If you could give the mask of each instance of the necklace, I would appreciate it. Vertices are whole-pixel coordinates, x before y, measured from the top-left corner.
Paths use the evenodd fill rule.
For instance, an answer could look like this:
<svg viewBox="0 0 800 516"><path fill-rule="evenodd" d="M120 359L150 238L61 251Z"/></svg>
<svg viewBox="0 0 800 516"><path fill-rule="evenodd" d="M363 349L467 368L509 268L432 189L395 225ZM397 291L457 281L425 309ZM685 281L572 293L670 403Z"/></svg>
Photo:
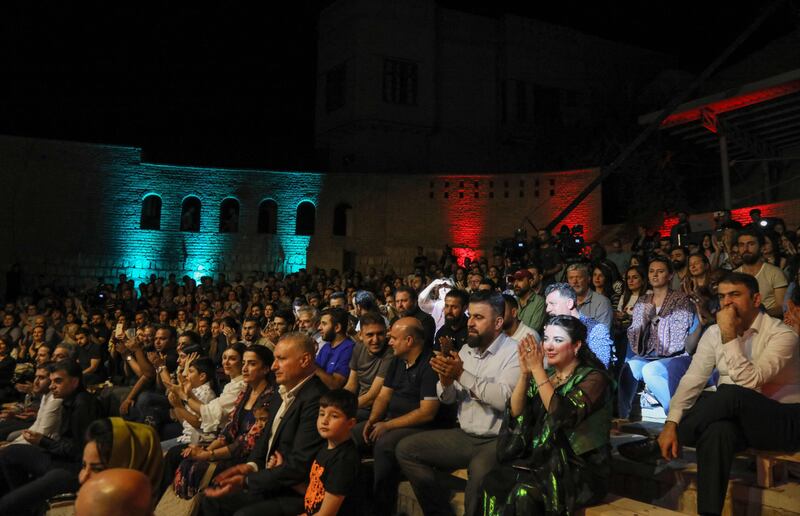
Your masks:
<svg viewBox="0 0 800 516"><path fill-rule="evenodd" d="M554 387L558 387L558 386L562 385L568 381L574 373L576 368L573 368L568 374L564 373L555 373L553 376L554 383Z"/></svg>

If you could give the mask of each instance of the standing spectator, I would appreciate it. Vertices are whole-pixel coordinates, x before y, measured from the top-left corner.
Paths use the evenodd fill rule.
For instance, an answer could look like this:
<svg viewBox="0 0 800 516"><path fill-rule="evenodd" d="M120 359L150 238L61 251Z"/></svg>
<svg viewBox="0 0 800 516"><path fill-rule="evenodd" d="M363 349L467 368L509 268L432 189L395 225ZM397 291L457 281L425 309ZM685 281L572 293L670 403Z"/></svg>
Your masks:
<svg viewBox="0 0 800 516"><path fill-rule="evenodd" d="M691 225L689 219L689 215L684 211L680 211L677 213L678 221L670 230L670 240L673 247L684 247L688 245L688 238L692 231Z"/></svg>

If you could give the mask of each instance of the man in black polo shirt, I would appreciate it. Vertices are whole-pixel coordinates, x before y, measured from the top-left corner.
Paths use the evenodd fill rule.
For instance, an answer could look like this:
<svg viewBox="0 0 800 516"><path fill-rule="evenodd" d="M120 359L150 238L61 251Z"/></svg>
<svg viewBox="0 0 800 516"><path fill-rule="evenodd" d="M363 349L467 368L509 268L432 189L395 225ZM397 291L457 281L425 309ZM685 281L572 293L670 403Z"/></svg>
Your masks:
<svg viewBox="0 0 800 516"><path fill-rule="evenodd" d="M353 433L360 448L373 447L374 463L374 514L392 514L396 495L398 469L394 454L395 446L401 439L440 423L439 402L436 387L438 377L430 365L431 351L424 346L424 332L422 324L414 317L405 317L394 323L389 334L389 345L394 349L394 356L379 394L373 405L368 421L360 423L354 428Z"/></svg>
<svg viewBox="0 0 800 516"><path fill-rule="evenodd" d="M99 344L92 341L89 329L79 328L75 334L75 338L77 345L77 358L82 370L84 385L89 386L99 384L109 379L103 361L103 355Z"/></svg>
<svg viewBox="0 0 800 516"><path fill-rule="evenodd" d="M448 340L452 345L452 350L459 351L467 339L468 333L466 311L469 299L469 296L466 291L454 289L448 292L445 297L443 313L445 318L445 324L437 331L433 346L434 351L440 351L443 338Z"/></svg>
<svg viewBox="0 0 800 516"><path fill-rule="evenodd" d="M432 316L419 308L417 301L417 293L413 288L406 286L401 286L396 290L395 297L395 301L398 313L400 317L412 317L418 320L422 324L424 332L424 340L426 349L431 350L433 347L433 342L436 331L436 324Z"/></svg>

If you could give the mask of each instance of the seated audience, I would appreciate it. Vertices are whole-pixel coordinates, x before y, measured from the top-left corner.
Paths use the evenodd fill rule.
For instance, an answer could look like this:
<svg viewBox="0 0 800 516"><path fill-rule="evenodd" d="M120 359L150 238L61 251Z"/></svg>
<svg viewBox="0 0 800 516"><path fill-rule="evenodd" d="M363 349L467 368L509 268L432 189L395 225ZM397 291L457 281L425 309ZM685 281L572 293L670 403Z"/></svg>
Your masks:
<svg viewBox="0 0 800 516"><path fill-rule="evenodd" d="M431 359L431 365L439 377L437 391L440 403L457 406L459 427L452 429L431 430L407 437L398 443L395 453L403 473L410 482L421 506L430 514L446 514L450 512L448 493L437 481L437 471L468 468L468 479L465 494L466 514L475 514L479 503L480 487L484 477L496 464L496 439L500 429L503 411L519 374L515 343L502 330L505 307L503 297L498 293L474 293L469 301L469 337L466 346L447 357L440 355Z"/></svg>
<svg viewBox="0 0 800 516"><path fill-rule="evenodd" d="M242 509L238 514L264 514L266 509L272 509L271 514L292 514L293 507L281 512L276 511L272 499L297 498L302 502L303 498L293 487L305 482L309 475L314 458L323 441L316 429L320 397L327 389L315 372L317 367L314 362L315 344L306 334L290 333L281 338L276 346L273 368L275 379L279 386L278 395L273 395L270 407L270 419L249 456L249 462L229 468L215 477L213 486L206 489L206 498L202 501L203 514L210 516L218 514L232 514ZM277 451L283 459L280 465L269 467L269 463Z"/></svg>
<svg viewBox="0 0 800 516"><path fill-rule="evenodd" d="M21 431L27 429L31 433L54 439L58 438L61 419L61 407L63 400L55 397L50 391L50 375L53 371L54 363L45 363L37 366L31 391L31 395L38 398L38 410L34 410L30 407L20 406L19 410L13 408L3 412L11 417L9 417L0 422L0 437L7 438L12 442L6 444L30 445ZM11 440L11 433L19 435Z"/></svg>
<svg viewBox="0 0 800 516"><path fill-rule="evenodd" d="M787 279L782 270L774 265L765 262L761 252L764 241L764 235L759 230L743 230L738 237L738 250L741 256L742 263L741 267L735 269L735 272L742 272L755 277L759 286L760 299L767 313L771 316L781 318L783 314L783 308L784 298L788 285Z"/></svg>
<svg viewBox="0 0 800 516"><path fill-rule="evenodd" d="M316 373L328 388L335 389L344 387L350 375L350 361L355 343L347 337L348 315L346 311L339 308L323 310L320 321L320 330L322 338L325 343L316 356L317 369Z"/></svg>
<svg viewBox="0 0 800 516"><path fill-rule="evenodd" d="M589 287L590 279L589 268L587 264L583 263L573 263L567 267L566 279L576 294L576 307L580 313L585 316L593 319L609 328L612 322L613 312L610 299L605 296L593 291Z"/></svg>
<svg viewBox="0 0 800 516"><path fill-rule="evenodd" d="M387 345L386 327L385 320L379 313L368 313L361 315L359 322L360 329L359 338L354 347L349 366L351 371L345 388L357 395L358 407L357 420L362 421L369 417L369 412L383 385L390 365L394 356L392 348Z"/></svg>
<svg viewBox="0 0 800 516"><path fill-rule="evenodd" d="M586 345L586 328L577 318L568 315L554 316L546 324L543 344L529 335L518 344L520 375L511 397L505 416L506 433L499 436L497 453L500 463L485 477L483 511L487 515L572 514L576 509L599 502L607 493L611 474L609 433L611 428L613 382L605 368ZM545 370L545 357L549 365Z"/></svg>
<svg viewBox="0 0 800 516"><path fill-rule="evenodd" d="M644 381L647 388L667 414L669 410L669 401L691 360L686 351L693 352L700 329L699 323L695 324L695 335L688 341L695 319L694 308L686 293L670 290L670 280L673 275L670 260L654 256L649 265L648 275L652 293L641 297L635 306L631 324L628 330L628 340L632 353L621 370L618 394L618 409L620 418L628 418L640 381Z"/></svg>
<svg viewBox="0 0 800 516"><path fill-rule="evenodd" d="M437 377L430 364L432 351L424 348L424 330L420 322L412 317L403 317L393 324L389 334L389 344L394 352L394 357L388 369L384 383L371 409L368 420L356 425L353 434L358 446L364 450L372 449L374 458L373 492L375 501L374 512L378 514L391 513L394 507L398 481L395 449L398 442L408 436L444 423L439 408L440 404L436 389Z"/></svg>
<svg viewBox="0 0 800 516"><path fill-rule="evenodd" d="M444 323L436 333L433 347L434 351L440 351L443 339L447 340L449 346L456 351L460 350L466 342L468 334L467 323L468 318L465 313L468 303L469 296L464 290L456 289L450 289L444 297L443 313L444 319Z"/></svg>
<svg viewBox="0 0 800 516"><path fill-rule="evenodd" d="M609 327L585 315L577 310L577 295L571 286L566 283L553 283L545 289L546 311L549 316L562 315L571 315L579 319L587 329L587 345L603 364L607 367L611 364L613 353L613 343L609 331Z"/></svg>
<svg viewBox="0 0 800 516"><path fill-rule="evenodd" d="M541 285L541 278L536 267L532 267L537 274L536 277L529 269L525 268L518 270L514 273L514 285L513 290L519 301L520 309L518 314L518 318L529 327L540 333L543 327L545 316L545 305L544 298L535 291L536 283L536 278Z"/></svg>
<svg viewBox="0 0 800 516"><path fill-rule="evenodd" d="M117 468L105 470L96 474L84 484L78 494L75 506L75 516L148 516L152 515L151 489L146 476L142 473L135 470Z"/></svg>
<svg viewBox="0 0 800 516"><path fill-rule="evenodd" d="M797 421L800 416L800 357L797 334L780 321L760 312L762 302L757 281L751 275L732 273L719 282L718 291L722 306L717 315L717 324L710 327L701 338L691 364L672 399L670 413L656 445L647 440L627 447L628 454L636 457L660 451L665 459L670 460L678 457L681 445L694 446L697 451L698 472L697 511L701 514L721 514L726 493L731 465L735 454L747 448L792 451L800 450L800 437L797 433ZM715 368L720 372L716 392L703 391Z"/></svg>

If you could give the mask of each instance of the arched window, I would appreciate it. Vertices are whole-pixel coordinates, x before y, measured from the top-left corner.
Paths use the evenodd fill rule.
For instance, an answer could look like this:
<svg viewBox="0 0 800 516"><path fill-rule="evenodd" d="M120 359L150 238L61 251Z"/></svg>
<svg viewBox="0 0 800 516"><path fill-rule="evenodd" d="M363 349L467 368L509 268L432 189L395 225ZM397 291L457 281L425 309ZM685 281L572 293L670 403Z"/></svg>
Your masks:
<svg viewBox="0 0 800 516"><path fill-rule="evenodd" d="M333 217L333 236L348 236L350 228L350 220L352 207L346 203L340 203L335 207Z"/></svg>
<svg viewBox="0 0 800 516"><path fill-rule="evenodd" d="M309 201L303 201L298 205L296 213L296 226L295 235L313 235L315 230L315 213L316 209L313 203Z"/></svg>
<svg viewBox="0 0 800 516"><path fill-rule="evenodd" d="M190 196L185 198L182 204L181 210L180 231L200 232L201 201L196 197Z"/></svg>
<svg viewBox="0 0 800 516"><path fill-rule="evenodd" d="M161 197L155 194L150 194L145 197L142 203L140 223L140 229L160 230L161 211L162 201Z"/></svg>
<svg viewBox="0 0 800 516"><path fill-rule="evenodd" d="M239 202L233 198L227 198L222 201L220 208L219 223L219 231L222 233L234 233L238 232L239 220L239 213L240 209Z"/></svg>
<svg viewBox="0 0 800 516"><path fill-rule="evenodd" d="M277 224L277 205L275 201L271 199L266 199L261 202L259 206L258 219L258 233L265 234L276 234Z"/></svg>

